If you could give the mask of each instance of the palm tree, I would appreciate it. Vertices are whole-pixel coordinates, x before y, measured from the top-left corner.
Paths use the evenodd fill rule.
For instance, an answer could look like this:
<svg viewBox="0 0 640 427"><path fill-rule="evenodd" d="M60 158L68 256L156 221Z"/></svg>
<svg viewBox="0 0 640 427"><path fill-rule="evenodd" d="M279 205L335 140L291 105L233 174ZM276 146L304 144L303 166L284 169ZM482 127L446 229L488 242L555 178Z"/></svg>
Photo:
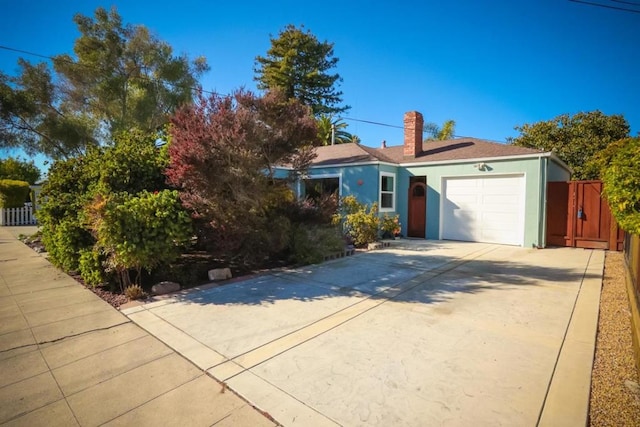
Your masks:
<svg viewBox="0 0 640 427"><path fill-rule="evenodd" d="M352 142L353 136L345 130L348 125L340 119L338 118L334 120L331 116L326 115L322 115L316 120L316 124L318 131L318 136L322 146Z"/></svg>
<svg viewBox="0 0 640 427"><path fill-rule="evenodd" d="M443 123L442 127L441 127L434 123L424 123L424 130L427 134L427 140L444 140L453 139L455 136L455 126L456 124L454 120L448 120Z"/></svg>

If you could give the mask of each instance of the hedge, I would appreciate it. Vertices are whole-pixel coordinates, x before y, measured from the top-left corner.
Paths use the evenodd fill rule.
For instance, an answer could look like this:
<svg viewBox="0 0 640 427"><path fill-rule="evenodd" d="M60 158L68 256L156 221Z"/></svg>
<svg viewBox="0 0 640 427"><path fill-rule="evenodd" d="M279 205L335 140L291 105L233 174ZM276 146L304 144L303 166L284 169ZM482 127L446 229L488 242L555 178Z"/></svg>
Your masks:
<svg viewBox="0 0 640 427"><path fill-rule="evenodd" d="M0 208L14 208L23 207L31 191L28 182L15 180L4 179L0 181Z"/></svg>

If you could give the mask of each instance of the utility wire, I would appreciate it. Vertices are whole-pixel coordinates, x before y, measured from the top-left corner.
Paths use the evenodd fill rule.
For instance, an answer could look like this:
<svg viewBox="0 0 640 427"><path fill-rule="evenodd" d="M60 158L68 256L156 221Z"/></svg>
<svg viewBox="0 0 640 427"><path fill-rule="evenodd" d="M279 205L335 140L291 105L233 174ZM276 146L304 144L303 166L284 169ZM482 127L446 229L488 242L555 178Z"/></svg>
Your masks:
<svg viewBox="0 0 640 427"><path fill-rule="evenodd" d="M580 0L568 0L571 2L579 3L593 6L611 9L640 14L640 10L636 9L623 8L621 7L614 6L598 3L591 2ZM617 1L621 3L625 3L627 2Z"/></svg>
<svg viewBox="0 0 640 427"><path fill-rule="evenodd" d="M610 0L613 2L624 4L632 5L636 6L640 6L640 3L638 2L627 1L619 0Z"/></svg>
<svg viewBox="0 0 640 427"><path fill-rule="evenodd" d="M394 128L403 129L403 127L401 126L394 125L388 124L372 121L353 118L347 117L338 117L338 119L342 119L346 120L359 122L382 126Z"/></svg>

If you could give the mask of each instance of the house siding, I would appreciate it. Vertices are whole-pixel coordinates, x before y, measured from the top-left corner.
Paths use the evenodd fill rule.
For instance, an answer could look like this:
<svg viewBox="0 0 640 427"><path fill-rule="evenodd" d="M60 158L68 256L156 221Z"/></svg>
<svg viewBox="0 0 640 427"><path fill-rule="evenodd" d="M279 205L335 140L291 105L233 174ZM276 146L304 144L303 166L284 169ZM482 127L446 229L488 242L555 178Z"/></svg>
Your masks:
<svg viewBox="0 0 640 427"><path fill-rule="evenodd" d="M543 207L540 195L540 184L545 180L541 173L541 158L532 158L530 159L506 160L494 160L485 162L490 169L483 172L474 167L477 162L436 165L414 166L408 166L399 173L397 207L402 225L402 233L406 234L409 179L413 176L427 176L427 206L426 239L440 239L440 220L441 187L444 178L455 177L482 177L497 176L507 174L523 174L525 179L524 212L524 247L538 246L540 242L540 224Z"/></svg>
<svg viewBox="0 0 640 427"><path fill-rule="evenodd" d="M310 168L306 174L310 179L315 176L330 175L339 175L341 178L341 196L354 195L361 203L370 204L378 201L379 173L379 164L370 165L339 167L332 167Z"/></svg>
<svg viewBox="0 0 640 427"><path fill-rule="evenodd" d="M571 178L571 173L565 168L552 159L550 159L548 163L548 182L563 181L569 181Z"/></svg>

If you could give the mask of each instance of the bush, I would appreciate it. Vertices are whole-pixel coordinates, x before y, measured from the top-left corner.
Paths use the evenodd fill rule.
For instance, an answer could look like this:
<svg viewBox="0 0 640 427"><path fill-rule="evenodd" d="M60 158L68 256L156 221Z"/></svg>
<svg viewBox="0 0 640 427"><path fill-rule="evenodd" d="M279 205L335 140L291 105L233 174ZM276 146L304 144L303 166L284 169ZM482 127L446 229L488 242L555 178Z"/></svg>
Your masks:
<svg viewBox="0 0 640 427"><path fill-rule="evenodd" d="M75 217L71 217L56 224L47 223L42 225L42 240L45 247L53 264L61 268L66 271L78 271L79 267L80 254L84 250L89 250L93 247L94 240L89 232L80 225Z"/></svg>
<svg viewBox="0 0 640 427"><path fill-rule="evenodd" d="M391 216L386 214L382 217L379 216L377 203L375 202L368 206L359 202L354 196L347 196L341 199L340 209L333 219L333 223L341 226L342 232L357 246L363 246L376 241L385 233L393 235L397 232L399 233L400 226L397 215Z"/></svg>
<svg viewBox="0 0 640 427"><path fill-rule="evenodd" d="M37 218L42 226L43 241L53 263L67 271L79 271L86 283L94 286L113 278L105 268L118 272L119 283L127 285L130 281L128 267L139 273L141 268L150 268L179 254L178 246L191 236L188 216L178 201L177 193L163 190L166 186L163 172L168 162L167 150L156 145L159 134L132 130L118 135L111 146L89 149L84 156L56 161L50 169L48 178L41 195L44 201Z"/></svg>
<svg viewBox="0 0 640 427"><path fill-rule="evenodd" d="M336 214L338 206L338 198L336 194L323 195L316 199L309 198L302 200L296 200L286 207L286 215L290 218L292 222L319 225L328 225L332 223L333 216Z"/></svg>
<svg viewBox="0 0 640 427"><path fill-rule="evenodd" d="M640 167L640 138L631 138L615 144L618 148L603 171L604 194L608 201L613 215L621 228L626 231L633 234L640 234Z"/></svg>
<svg viewBox="0 0 640 427"><path fill-rule="evenodd" d="M79 263L78 268L82 278L87 285L95 287L104 284L106 280L103 265L103 258L100 253L95 247L90 249L81 249L79 255Z"/></svg>
<svg viewBox="0 0 640 427"><path fill-rule="evenodd" d="M131 300L135 300L140 299L146 297L146 294L141 286L136 284L137 285L131 285L125 288L124 292L125 296Z"/></svg>
<svg viewBox="0 0 640 427"><path fill-rule="evenodd" d="M144 191L135 196L123 195L109 197L98 195L87 216L91 219L91 227L97 238L97 247L105 253L107 265L117 274L122 290L130 285L128 270L133 269L136 273L135 284L140 284L141 269L151 270L159 264L173 262L180 254L183 246L188 243L192 235L190 218L180 205L177 191L163 190L164 191L151 193Z"/></svg>
<svg viewBox="0 0 640 427"><path fill-rule="evenodd" d="M7 208L18 208L23 207L30 193L30 188L28 182L8 179L0 179L0 207Z"/></svg>
<svg viewBox="0 0 640 427"><path fill-rule="evenodd" d="M399 215L391 216L385 213L381 218L380 224L380 228L383 238L392 238L399 235L401 231L401 226L399 222Z"/></svg>
<svg viewBox="0 0 640 427"><path fill-rule="evenodd" d="M300 224L292 228L292 233L290 249L290 260L296 264L302 265L318 263L323 261L325 256L344 250L344 243L337 229L331 226L308 226Z"/></svg>
<svg viewBox="0 0 640 427"><path fill-rule="evenodd" d="M40 196L44 202L38 212L38 220L41 225L43 243L53 263L67 271L77 270L79 266L80 251L91 249L95 243L95 239L84 224L81 214L85 204L90 199L91 189L97 181L97 175L93 173L90 167L97 157L97 150L93 150L87 156L56 161L50 168L47 181Z"/></svg>

